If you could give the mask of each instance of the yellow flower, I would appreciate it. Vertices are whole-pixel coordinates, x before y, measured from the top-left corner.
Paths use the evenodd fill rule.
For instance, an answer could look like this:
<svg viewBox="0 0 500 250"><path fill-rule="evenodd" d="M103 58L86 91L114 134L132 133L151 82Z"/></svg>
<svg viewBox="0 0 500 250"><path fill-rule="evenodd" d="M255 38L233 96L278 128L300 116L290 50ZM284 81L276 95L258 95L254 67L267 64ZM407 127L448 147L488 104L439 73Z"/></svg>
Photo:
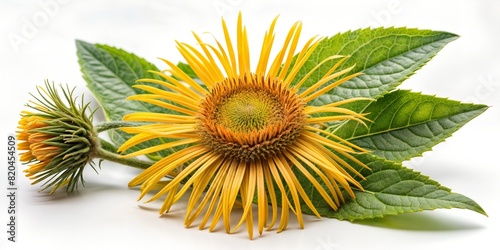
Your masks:
<svg viewBox="0 0 500 250"><path fill-rule="evenodd" d="M299 71L321 41L314 38L309 39L295 57L302 26L299 21L292 26L283 45L275 57L270 57L275 35L274 30L277 19L273 21L265 36L256 69L251 70L249 45L246 31L240 14L238 20L236 42L233 46L226 24L222 19L224 42L215 41L215 46L204 42L198 35L194 34L200 48L177 42L178 49L199 79L195 80L169 60L163 60L170 68L164 72L154 72L165 80L143 79L139 81L158 84L161 88L144 85L134 86L149 93L133 96L128 99L150 103L169 109L172 113L158 113L140 112L126 115L123 120L149 123L138 127L123 128L127 133L136 134L119 148L121 152L141 143L156 138L169 139L166 143L128 154L129 157L170 149L175 151L145 170L130 182L129 186L142 185L140 200L167 175L173 179L155 194L150 201L166 195L160 213L165 213L192 187L186 211L185 223L188 227L204 212L199 228L203 230L211 217L210 232L222 218L227 233L232 232L246 222L249 238L253 237L253 219L252 202L257 203L258 231L261 235L264 228L273 229L278 217L278 206L282 206L278 232L286 228L290 209L297 217L302 228L301 202L305 203L316 215L320 216L297 178L296 172L307 178L331 207L336 210L344 200L342 190L354 197L351 186L362 189L361 185L349 174L361 175L341 158L347 158L366 168L350 154L366 151L320 128L325 123L352 120L363 122L364 116L339 106L361 99L357 98L319 106L307 105L309 102L359 74L347 74L353 67L337 70L347 57L332 56L320 63L305 75L298 75ZM321 79L311 86L303 87L304 82L322 65L331 60L338 61ZM231 231L230 215L237 202L243 208L241 218ZM268 213L269 202L272 210Z"/></svg>
<svg viewBox="0 0 500 250"><path fill-rule="evenodd" d="M97 143L97 136L92 127L91 114L87 113L89 104L78 106L69 89L63 90L66 103L62 99L54 87L46 82L46 88L38 87L39 97L34 97L36 101L26 105L34 110L21 112L21 118L18 124L17 139L19 140L18 149L24 152L20 153L20 162L28 164L29 168L25 170L26 176L33 180L32 185L43 181L44 189L52 187L52 192L65 185L67 191L73 191L78 185L79 180L83 183L83 169L89 163L94 168L92 161Z"/></svg>
<svg viewBox="0 0 500 250"><path fill-rule="evenodd" d="M57 147L40 143L46 140L53 138L53 136L38 132L32 132L39 128L48 127L44 122L47 119L34 115L26 110L21 113L22 117L19 122L19 126L20 130L18 132L17 139L21 141L18 146L18 150L26 151L20 155L20 162L29 162L34 160L38 160L38 163L32 164L30 168L32 172L38 171L44 168L50 160L54 157Z"/></svg>

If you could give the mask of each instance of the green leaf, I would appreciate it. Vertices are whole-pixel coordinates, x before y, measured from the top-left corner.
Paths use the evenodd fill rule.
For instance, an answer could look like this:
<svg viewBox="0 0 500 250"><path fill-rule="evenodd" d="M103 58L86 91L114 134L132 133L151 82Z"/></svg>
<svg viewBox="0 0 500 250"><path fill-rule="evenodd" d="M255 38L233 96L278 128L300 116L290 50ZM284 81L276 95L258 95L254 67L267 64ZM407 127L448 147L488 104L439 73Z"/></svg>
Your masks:
<svg viewBox="0 0 500 250"><path fill-rule="evenodd" d="M363 112L368 113L367 118L371 120L366 126L354 121L347 122L335 129L335 134L356 144L370 151L377 156L393 161L403 161L422 154L451 135L469 121L483 112L488 108L484 105L466 104L442 98L415 93L405 90L397 90L369 104Z"/></svg>
<svg viewBox="0 0 500 250"><path fill-rule="evenodd" d="M321 105L355 97L366 97L376 99L392 90L419 69L442 49L447 43L457 39L457 35L445 32L402 28L379 28L375 29L367 29L345 32L323 40L299 72L294 81L298 81L321 61L332 55L350 55L349 59L344 62L339 69L343 69L355 65L354 69L349 73L363 72L363 74L335 88L328 93L314 100L311 104L316 105ZM312 86L319 79L333 66L336 61L330 61L322 66L305 82L304 87Z"/></svg>
<svg viewBox="0 0 500 250"><path fill-rule="evenodd" d="M198 79L198 77L195 72L189 64L183 62L179 62L176 66L179 68L186 74L193 79Z"/></svg>
<svg viewBox="0 0 500 250"><path fill-rule="evenodd" d="M133 88L139 78L152 78L159 79L156 75L148 72L148 70L159 71L154 65L139 57L133 54L120 49L105 45L92 44L77 40L76 43L79 62L84 79L88 82L88 87L100 104L108 121L120 121L124 115L134 112L141 112L146 111L164 113L168 113L172 111L151 104L135 101L127 101L126 98L132 95L143 93L143 91ZM112 140L116 145L120 145L132 136L120 130L109 130L109 134ZM149 147L161 143L159 140L153 140L140 145L130 150L135 151L141 148ZM159 153L150 155L153 160L166 155L164 151ZM159 87L158 85L150 84Z"/></svg>
<svg viewBox="0 0 500 250"><path fill-rule="evenodd" d="M313 199L313 203L322 216L346 220L352 220L367 219L407 213L446 208L456 208L472 210L486 216L486 212L473 200L463 195L451 192L449 188L442 186L437 182L421 174L410 169L406 168L399 163L391 162L384 160L372 155L355 155L371 169L362 169L361 174L367 179L363 180L357 177L365 191L355 191L356 197L353 199L349 198L336 212L323 200L319 194L305 178L301 178L301 182L305 190L312 190L309 195L319 199ZM305 205L302 205L304 212L312 214L309 208Z"/></svg>

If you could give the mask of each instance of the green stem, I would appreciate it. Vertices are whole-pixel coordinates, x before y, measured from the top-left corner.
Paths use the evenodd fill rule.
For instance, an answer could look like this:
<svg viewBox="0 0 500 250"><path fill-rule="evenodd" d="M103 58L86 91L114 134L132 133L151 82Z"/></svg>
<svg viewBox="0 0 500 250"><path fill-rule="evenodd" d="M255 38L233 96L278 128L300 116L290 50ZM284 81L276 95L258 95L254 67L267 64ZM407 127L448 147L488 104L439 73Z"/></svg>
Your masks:
<svg viewBox="0 0 500 250"><path fill-rule="evenodd" d="M118 152L117 146L116 148L112 143L111 143L99 137L98 136L99 142L99 144L101 148L105 150L113 153Z"/></svg>
<svg viewBox="0 0 500 250"><path fill-rule="evenodd" d="M141 125L137 123L124 122L122 121L111 121L109 122L105 122L95 126L95 129L97 133L99 133L110 129L114 129L124 127L133 127Z"/></svg>
<svg viewBox="0 0 500 250"><path fill-rule="evenodd" d="M153 165L153 162L141 160L136 158L127 158L120 155L104 149L105 148L99 147L98 147L96 151L96 157L99 158L117 163L141 169L146 169L152 165Z"/></svg>
<svg viewBox="0 0 500 250"><path fill-rule="evenodd" d="M116 153L117 149L114 145L103 139L98 137L99 142L96 144L98 145L95 152L95 157L128 166L141 169L146 169L155 163L154 162L141 160L137 158L128 158ZM95 131L98 133L111 129L114 129L122 127L129 127L138 126L139 124L135 123L131 123L119 121L114 121L110 122L106 122L95 126Z"/></svg>

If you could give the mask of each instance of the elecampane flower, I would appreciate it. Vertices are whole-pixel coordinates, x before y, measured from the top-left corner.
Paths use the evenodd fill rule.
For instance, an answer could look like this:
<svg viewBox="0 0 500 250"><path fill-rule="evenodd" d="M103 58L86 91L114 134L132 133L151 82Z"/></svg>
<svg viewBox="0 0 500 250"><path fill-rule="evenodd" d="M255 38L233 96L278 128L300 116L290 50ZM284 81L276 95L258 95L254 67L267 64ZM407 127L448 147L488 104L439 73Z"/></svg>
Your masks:
<svg viewBox="0 0 500 250"><path fill-rule="evenodd" d="M124 130L135 135L119 148L122 152L140 143L157 138L170 139L166 143L127 154L134 156L170 149L177 150L144 171L130 182L130 186L142 185L141 199L167 175L173 179L152 197L150 201L166 196L160 213L165 213L192 187L187 206L185 223L188 227L202 214L199 229L205 228L210 219L210 232L214 229L221 217L228 234L246 222L249 237L253 237L253 219L252 202L257 203L258 231L261 235L264 228L272 229L277 221L279 205L282 209L277 232L286 228L290 209L297 217L302 228L301 202L305 203L316 215L320 216L295 174L297 172L307 178L331 207L336 210L344 200L342 190L354 197L351 186L362 189L361 185L349 174L361 175L342 158L347 158L366 168L351 155L366 151L320 128L325 123L352 120L363 122L364 116L340 106L361 99L356 98L318 106L307 105L311 101L359 74L347 74L353 67L342 70L337 70L347 57L341 56L332 56L320 63L304 76L298 77L298 72L319 44L320 39L310 38L296 54L302 26L300 22L294 24L276 56L271 57L276 19L272 23L264 38L257 66L251 71L249 44L246 30L239 15L234 45L223 19L224 41L215 40L215 44L208 44L195 34L199 48L177 41L178 49L200 80L195 80L169 60L163 60L170 68L164 72L154 72L165 80L143 79L139 81L159 84L161 88L148 85L134 86L149 93L133 96L128 99L150 103L169 109L172 113L158 113L140 112L126 115L123 120L149 123L138 127L129 127ZM337 60L336 64L312 86L303 87L304 82L322 65L328 60ZM232 230L230 215L237 202L243 207L241 218ZM272 209L268 214L269 203Z"/></svg>
<svg viewBox="0 0 500 250"><path fill-rule="evenodd" d="M62 89L63 97L61 97L54 86L46 83L45 88L41 87L38 88L39 97L33 96L35 100L26 105L32 109L28 111L22 111L16 138L20 141L17 148L21 151L20 161L30 166L24 171L27 177L33 180L32 184L42 183L45 189L51 187L53 192L59 188L66 186L66 190L70 192L77 188L79 182L83 183L83 168L88 164L95 169L92 161L97 145L97 136L93 129L92 122L92 112L89 112L88 104L78 105L73 97L73 91L68 89Z"/></svg>

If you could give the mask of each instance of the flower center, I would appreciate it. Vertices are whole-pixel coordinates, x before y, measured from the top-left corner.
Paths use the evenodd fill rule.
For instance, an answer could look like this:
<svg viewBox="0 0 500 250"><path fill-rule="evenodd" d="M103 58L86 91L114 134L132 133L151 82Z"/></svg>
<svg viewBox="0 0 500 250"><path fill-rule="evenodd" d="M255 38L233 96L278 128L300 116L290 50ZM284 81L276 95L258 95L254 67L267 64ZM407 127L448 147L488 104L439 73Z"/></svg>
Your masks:
<svg viewBox="0 0 500 250"><path fill-rule="evenodd" d="M197 127L202 143L223 156L245 161L249 161L257 159L263 159L278 154L294 141L296 137L300 135L305 125L304 103L295 93L282 87L282 82L278 79L273 79L255 75L247 75L236 78L226 79L214 86L210 93L201 103L198 115L199 122Z"/></svg>
<svg viewBox="0 0 500 250"><path fill-rule="evenodd" d="M271 124L281 121L283 117L283 110L280 103L273 94L268 91L261 89L242 89L228 96L219 106L215 116L216 122L221 125L234 132L239 132L246 133L260 130Z"/></svg>

